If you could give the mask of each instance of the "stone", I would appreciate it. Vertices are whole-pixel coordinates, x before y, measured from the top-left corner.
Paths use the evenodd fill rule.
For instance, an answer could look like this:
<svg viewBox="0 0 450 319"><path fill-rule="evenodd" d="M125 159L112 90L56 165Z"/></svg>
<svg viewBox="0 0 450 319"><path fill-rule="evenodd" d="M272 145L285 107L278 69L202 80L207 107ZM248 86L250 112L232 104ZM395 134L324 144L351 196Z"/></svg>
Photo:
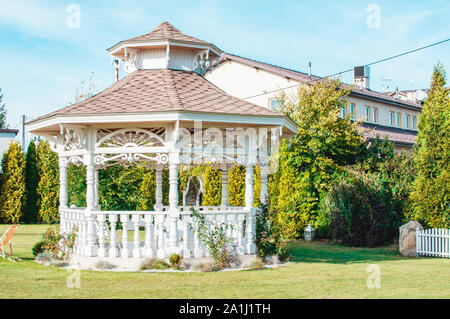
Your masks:
<svg viewBox="0 0 450 319"><path fill-rule="evenodd" d="M411 221L406 224L402 225L399 229L399 251L403 256L416 257L416 229L423 230L422 226L419 222Z"/></svg>

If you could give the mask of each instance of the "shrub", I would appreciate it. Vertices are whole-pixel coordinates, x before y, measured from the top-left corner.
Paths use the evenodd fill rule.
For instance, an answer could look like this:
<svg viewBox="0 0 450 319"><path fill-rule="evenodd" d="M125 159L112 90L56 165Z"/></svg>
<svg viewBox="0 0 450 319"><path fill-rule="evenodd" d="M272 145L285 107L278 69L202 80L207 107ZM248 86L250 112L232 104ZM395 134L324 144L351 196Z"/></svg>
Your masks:
<svg viewBox="0 0 450 319"><path fill-rule="evenodd" d="M241 165L237 165L229 170L229 204L232 206L244 206L245 198L245 167Z"/></svg>
<svg viewBox="0 0 450 319"><path fill-rule="evenodd" d="M51 262L53 259L53 255L47 251L43 251L45 252L42 252L36 256L35 260L42 263L45 262Z"/></svg>
<svg viewBox="0 0 450 319"><path fill-rule="evenodd" d="M35 257L41 253L45 251L44 247L46 244L47 243L43 240L42 240L40 241L39 241L33 245L32 252Z"/></svg>
<svg viewBox="0 0 450 319"><path fill-rule="evenodd" d="M261 270L265 268L265 265L263 261L259 259L255 259L257 260L252 261L250 265L249 264L249 269L254 270Z"/></svg>
<svg viewBox="0 0 450 319"><path fill-rule="evenodd" d="M202 198L202 206L216 206L220 205L221 201L221 183L222 185L221 171L212 167L208 166L205 170L204 175L204 192Z"/></svg>
<svg viewBox="0 0 450 319"><path fill-rule="evenodd" d="M38 146L38 168L40 179L38 184L39 204L39 219L44 223L57 223L59 220L59 214L58 210L59 202L59 163L57 154L51 150L49 143L46 141L41 141Z"/></svg>
<svg viewBox="0 0 450 319"><path fill-rule="evenodd" d="M110 263L109 262L100 260L96 262L95 267L96 269L105 270L110 270L116 268L115 266Z"/></svg>
<svg viewBox="0 0 450 319"><path fill-rule="evenodd" d="M63 235L59 233L58 229L52 227L48 227L44 234L42 235L41 246L44 252L50 254L54 259L58 258L69 259L70 255L75 242L77 229L75 228L70 232Z"/></svg>
<svg viewBox="0 0 450 319"><path fill-rule="evenodd" d="M212 225L208 225L204 216L200 214L191 207L191 215L194 219L195 223L192 228L196 233L200 240L204 243L207 248L210 255L213 259L215 264L219 269L223 269L229 266L230 260L230 256L227 247L229 240L226 235L226 231L229 226L230 225L220 224L214 221Z"/></svg>
<svg viewBox="0 0 450 319"><path fill-rule="evenodd" d="M149 258L145 260L144 260L141 265L140 268L142 270L154 269L155 270L163 270L170 269L170 265L168 263L161 259L153 258Z"/></svg>
<svg viewBox="0 0 450 319"><path fill-rule="evenodd" d="M20 146L17 142L11 142L3 157L1 166L3 171L0 195L0 221L6 223L17 223L23 220L23 214L26 201L25 174L25 158Z"/></svg>
<svg viewBox="0 0 450 319"><path fill-rule="evenodd" d="M27 195L26 204L26 208L24 214L24 223L36 223L38 220L38 206L39 196L37 191L38 187L39 180L38 167L38 158L36 146L34 141L30 141L27 151L26 156L25 172L26 190Z"/></svg>
<svg viewBox="0 0 450 319"><path fill-rule="evenodd" d="M195 271L202 272L213 272L221 270L213 263L199 263L194 265L193 265L192 269Z"/></svg>
<svg viewBox="0 0 450 319"><path fill-rule="evenodd" d="M395 213L392 208L392 195L388 184L381 181L375 174L366 174L355 172L352 178L341 178L337 182L333 183L324 200L322 207L323 221L327 223L329 235L333 239L342 241L345 244L352 246L363 246L372 247L388 243L397 235L398 230L401 220L401 215Z"/></svg>
<svg viewBox="0 0 450 319"><path fill-rule="evenodd" d="M175 269L180 269L181 267L182 257L178 254L172 254L169 258L170 265Z"/></svg>

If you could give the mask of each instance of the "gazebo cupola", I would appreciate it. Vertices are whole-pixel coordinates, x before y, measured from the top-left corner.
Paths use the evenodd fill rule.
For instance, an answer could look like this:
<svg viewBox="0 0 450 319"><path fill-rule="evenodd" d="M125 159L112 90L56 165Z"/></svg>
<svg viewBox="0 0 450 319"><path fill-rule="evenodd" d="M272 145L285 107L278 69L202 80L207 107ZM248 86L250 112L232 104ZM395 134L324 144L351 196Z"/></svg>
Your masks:
<svg viewBox="0 0 450 319"><path fill-rule="evenodd" d="M113 58L123 62L128 75L92 97L42 116L27 123L29 133L45 137L53 145L59 156L60 182L60 227L62 233L77 229L77 238L74 250L77 255L99 258L134 259L156 256L164 259L173 253L181 253L184 258L203 257L208 253L192 229L191 206L180 205L178 195L178 169L198 165L210 165L222 171L222 199L219 206L207 207L194 203L195 208L209 220L229 224L230 252L237 255L255 254L255 211L253 193L253 169L260 166L261 190L259 196L263 204L267 198L267 182L270 154L279 137L295 135L297 125L284 115L229 95L205 79L202 74L220 58L221 51L210 43L185 35L165 21L151 32L141 36L120 42L108 50ZM112 165L141 165L155 170L156 202L153 211L104 211L99 203L98 171ZM68 164L85 165L87 174L86 185L86 207L68 207L67 170ZM228 170L236 165L245 165L245 202L243 207L231 207L228 203ZM162 202L162 170L169 170L169 206L164 206ZM144 228L145 238L142 243L139 231ZM116 230L119 225L122 229L121 241ZM133 232L133 242L129 241L128 232Z"/></svg>
<svg viewBox="0 0 450 319"><path fill-rule="evenodd" d="M184 34L169 23L163 22L149 33L120 42L108 49L112 59L124 64L124 72L131 73L137 70L152 69L161 69L166 68L175 70L192 71L202 74L217 63L222 53L223 52L212 44Z"/></svg>

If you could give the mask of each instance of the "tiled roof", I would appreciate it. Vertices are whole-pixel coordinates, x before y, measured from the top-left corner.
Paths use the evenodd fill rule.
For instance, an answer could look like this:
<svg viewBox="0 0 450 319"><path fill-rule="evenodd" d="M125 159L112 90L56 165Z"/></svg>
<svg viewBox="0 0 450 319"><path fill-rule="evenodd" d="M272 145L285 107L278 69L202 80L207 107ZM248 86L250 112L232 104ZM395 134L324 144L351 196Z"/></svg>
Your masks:
<svg viewBox="0 0 450 319"><path fill-rule="evenodd" d="M240 99L227 94L196 73L169 69L159 69L155 70L137 70L98 94L88 99L71 105L39 118L41 119L56 115L131 113L179 111L244 115L271 116L283 116L282 114Z"/></svg>
<svg viewBox="0 0 450 319"><path fill-rule="evenodd" d="M269 64L238 56L226 53L221 56L220 62L229 60L239 62L253 67L258 68L289 78L302 82L315 81L323 78L312 75L311 77L306 73ZM350 96L375 100L403 107L408 107L418 109L423 107L419 104L412 102L400 100L394 97L378 92L358 87L359 86L353 86ZM345 84L347 86L351 85Z"/></svg>
<svg viewBox="0 0 450 319"><path fill-rule="evenodd" d="M377 125L365 123L361 124L363 132L362 131L362 135L370 139L375 139L378 135L382 140L386 135L388 139L396 144L413 145L417 136L417 132L409 130L391 127Z"/></svg>
<svg viewBox="0 0 450 319"><path fill-rule="evenodd" d="M18 134L19 130L15 129L0 128L0 133L11 133Z"/></svg>
<svg viewBox="0 0 450 319"><path fill-rule="evenodd" d="M153 30L146 34L139 36L123 41L124 42L129 42L138 40L175 40L195 42L202 43L208 43L204 41L187 35L183 33L168 22L163 22Z"/></svg>

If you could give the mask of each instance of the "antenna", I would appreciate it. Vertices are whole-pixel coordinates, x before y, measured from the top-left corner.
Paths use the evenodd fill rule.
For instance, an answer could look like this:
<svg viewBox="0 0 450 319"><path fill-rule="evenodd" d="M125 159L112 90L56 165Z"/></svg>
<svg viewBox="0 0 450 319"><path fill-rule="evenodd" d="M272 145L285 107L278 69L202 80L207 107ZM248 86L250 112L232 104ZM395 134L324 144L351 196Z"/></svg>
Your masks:
<svg viewBox="0 0 450 319"><path fill-rule="evenodd" d="M383 76L381 80L382 84L383 92L386 93L386 92L389 87L389 82L392 81L392 78L385 77Z"/></svg>

